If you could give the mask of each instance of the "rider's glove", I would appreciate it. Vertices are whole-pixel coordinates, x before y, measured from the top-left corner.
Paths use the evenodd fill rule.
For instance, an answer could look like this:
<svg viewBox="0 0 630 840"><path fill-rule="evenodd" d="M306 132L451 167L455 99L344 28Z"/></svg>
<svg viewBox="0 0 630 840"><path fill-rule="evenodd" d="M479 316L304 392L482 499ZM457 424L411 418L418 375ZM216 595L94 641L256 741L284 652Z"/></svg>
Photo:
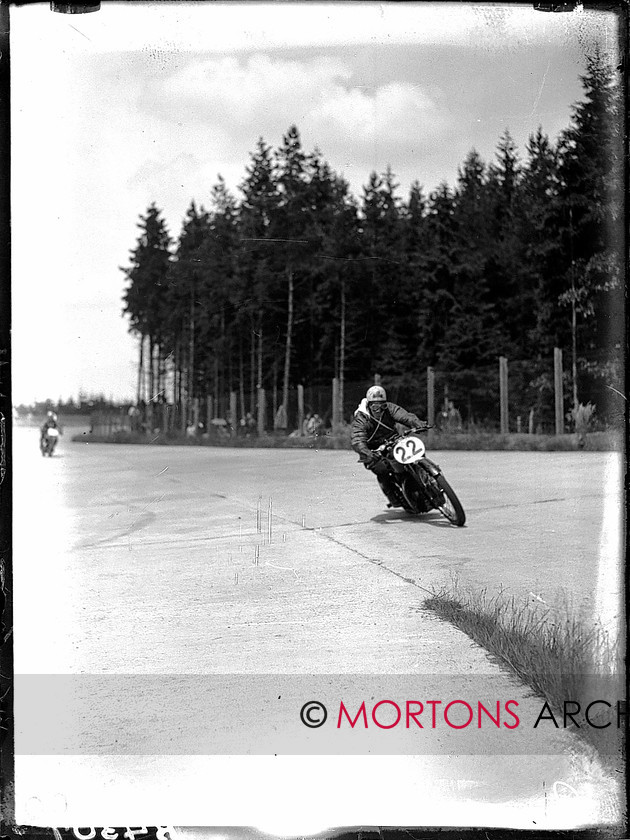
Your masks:
<svg viewBox="0 0 630 840"><path fill-rule="evenodd" d="M372 451L366 451L368 452L361 453L361 457L367 467L371 466L380 460L380 456L376 453Z"/></svg>

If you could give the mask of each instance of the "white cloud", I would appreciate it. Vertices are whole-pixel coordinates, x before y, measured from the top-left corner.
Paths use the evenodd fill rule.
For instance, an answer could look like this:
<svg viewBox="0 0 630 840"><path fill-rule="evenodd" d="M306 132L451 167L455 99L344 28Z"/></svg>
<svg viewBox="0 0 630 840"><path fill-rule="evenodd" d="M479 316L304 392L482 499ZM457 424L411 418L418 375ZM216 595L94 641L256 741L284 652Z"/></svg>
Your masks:
<svg viewBox="0 0 630 840"><path fill-rule="evenodd" d="M172 186L179 184L183 185L190 177L191 172L197 172L201 165L199 160L195 155L188 153L182 153L169 160L148 160L143 163L126 182L126 186L130 189L134 189L139 186L152 188L163 183L166 177Z"/></svg>
<svg viewBox="0 0 630 840"><path fill-rule="evenodd" d="M145 90L140 105L152 114L174 123L185 121L198 134L198 128L205 125L215 148L243 148L243 166L255 140L252 131L275 144L292 123L297 124L304 138L311 136L327 157L332 152L345 150L342 159L364 161L373 154L375 145L387 146L392 154L397 146L406 150L420 146L446 125L445 111L438 103L435 89L429 94L421 86L401 81L390 82L374 87L354 84L350 66L338 58L324 57L300 61L262 55L245 57L225 57L191 61L186 67Z"/></svg>
<svg viewBox="0 0 630 840"><path fill-rule="evenodd" d="M314 131L345 138L352 137L354 142L387 136L390 143L393 134L398 142L426 137L442 125L445 119L431 98L418 86L398 82L386 84L370 93L356 88L332 91L330 96L310 113L310 121Z"/></svg>
<svg viewBox="0 0 630 840"><path fill-rule="evenodd" d="M194 61L160 85L157 91L149 90L147 94L158 110L172 119L180 115L214 125L228 126L235 133L254 124L264 125L274 123L288 112L307 111L341 89L342 80L349 78L350 72L339 60L320 58L310 61L290 61L271 58L265 55L256 55L243 60L233 57L216 58L203 61Z"/></svg>

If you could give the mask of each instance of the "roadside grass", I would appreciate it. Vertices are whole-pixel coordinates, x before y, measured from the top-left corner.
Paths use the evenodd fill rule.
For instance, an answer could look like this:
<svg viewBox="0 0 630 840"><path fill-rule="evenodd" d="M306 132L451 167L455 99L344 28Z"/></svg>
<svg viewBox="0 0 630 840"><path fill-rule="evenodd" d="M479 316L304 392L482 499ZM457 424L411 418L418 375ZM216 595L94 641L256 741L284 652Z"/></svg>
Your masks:
<svg viewBox="0 0 630 840"><path fill-rule="evenodd" d="M464 588L455 577L450 585L437 589L421 605L460 629L508 668L547 703L560 727L564 724L565 701L573 701L568 710L574 711L579 703L574 720L567 725L592 746L607 763L617 766L625 750L624 726L617 728L616 701L625 701L625 664L622 646L599 621L589 622L573 615L568 602L553 610L535 598L520 601L502 591L495 595L489 595L486 589L476 590ZM584 715L587 705L596 700L606 700L612 704L612 709L593 707L589 714L590 726ZM614 721L609 727L603 727L608 720ZM596 728L593 723L605 728Z"/></svg>
<svg viewBox="0 0 630 840"><path fill-rule="evenodd" d="M455 450L512 451L623 451L623 433L612 430L588 433L580 440L576 434L568 433L561 435L527 434L522 433L504 434L481 432L461 434L436 434L430 444L433 449Z"/></svg>

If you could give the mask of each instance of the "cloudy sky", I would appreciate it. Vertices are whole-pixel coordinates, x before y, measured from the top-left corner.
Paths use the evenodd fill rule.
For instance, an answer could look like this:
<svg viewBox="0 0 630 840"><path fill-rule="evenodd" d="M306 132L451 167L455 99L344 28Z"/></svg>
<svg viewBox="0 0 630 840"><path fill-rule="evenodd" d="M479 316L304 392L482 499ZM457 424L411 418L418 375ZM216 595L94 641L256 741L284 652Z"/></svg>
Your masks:
<svg viewBox="0 0 630 840"><path fill-rule="evenodd" d="M508 127L524 157L527 138L540 125L553 139L569 122L572 103L579 99L586 54L596 44L615 61L617 29L613 14L579 10L567 15L535 12L531 4L369 3L158 2L116 3L105 0L99 13L80 15L54 14L46 3L11 8L13 313L13 400L16 405L38 399L77 396L80 389L121 399L134 397L137 345L121 315L125 265L136 238L138 217L153 200L162 209L172 235L176 236L191 198L206 204L219 172L236 193L258 136L277 147L290 124L298 125L307 152L317 146L334 169L344 174L358 197L370 173L392 165L403 198L416 178L428 193L444 180L454 185L458 166L473 146L490 162L500 135Z"/></svg>

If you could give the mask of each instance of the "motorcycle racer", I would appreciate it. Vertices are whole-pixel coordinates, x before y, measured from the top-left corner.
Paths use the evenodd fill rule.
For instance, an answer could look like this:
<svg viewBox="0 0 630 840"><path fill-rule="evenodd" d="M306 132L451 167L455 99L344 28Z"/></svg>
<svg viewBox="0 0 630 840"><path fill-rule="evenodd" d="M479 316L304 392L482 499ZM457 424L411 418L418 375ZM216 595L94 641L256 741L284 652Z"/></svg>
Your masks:
<svg viewBox="0 0 630 840"><path fill-rule="evenodd" d="M389 501L388 507L403 507L403 501L401 494L391 476L387 465L374 450L397 431L395 424L398 423L409 428L415 428L426 426L426 422L394 403L387 401L386 392L381 386L376 385L369 388L366 394L355 411L351 431L351 446L358 454L365 467L376 475L379 485Z"/></svg>
<svg viewBox="0 0 630 840"><path fill-rule="evenodd" d="M57 429L61 434L61 430L58 424L57 415L52 411L48 411L46 419L40 429L40 448L45 440L49 429Z"/></svg>

